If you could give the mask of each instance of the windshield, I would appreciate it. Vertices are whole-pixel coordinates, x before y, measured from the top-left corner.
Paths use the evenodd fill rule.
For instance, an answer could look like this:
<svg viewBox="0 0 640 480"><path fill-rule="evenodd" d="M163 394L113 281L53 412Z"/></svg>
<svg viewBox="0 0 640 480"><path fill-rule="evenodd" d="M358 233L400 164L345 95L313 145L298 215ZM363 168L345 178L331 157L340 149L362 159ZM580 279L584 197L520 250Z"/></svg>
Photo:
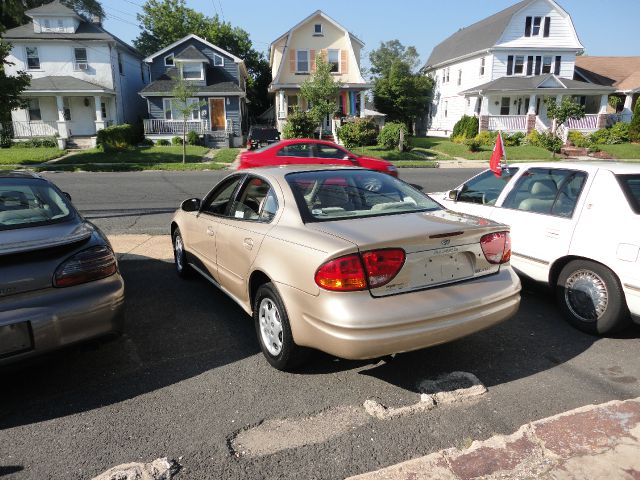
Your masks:
<svg viewBox="0 0 640 480"><path fill-rule="evenodd" d="M386 174L367 170L326 170L287 174L286 179L293 192L304 222L314 222L414 212L432 211L441 209L440 205L421 192L402 182Z"/></svg>
<svg viewBox="0 0 640 480"><path fill-rule="evenodd" d="M617 175L618 180L627 198L631 207L636 214L640 214L640 174L634 174L630 175Z"/></svg>
<svg viewBox="0 0 640 480"><path fill-rule="evenodd" d="M71 208L63 197L44 180L6 178L0 180L0 230L5 230L53 223L65 220L71 215Z"/></svg>

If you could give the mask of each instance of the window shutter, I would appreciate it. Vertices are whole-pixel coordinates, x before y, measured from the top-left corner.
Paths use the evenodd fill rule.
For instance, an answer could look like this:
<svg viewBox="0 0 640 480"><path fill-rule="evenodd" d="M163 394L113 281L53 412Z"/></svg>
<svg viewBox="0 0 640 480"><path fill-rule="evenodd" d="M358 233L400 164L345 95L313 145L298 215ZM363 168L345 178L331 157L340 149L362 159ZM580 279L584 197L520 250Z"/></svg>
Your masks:
<svg viewBox="0 0 640 480"><path fill-rule="evenodd" d="M535 65L535 75L540 75L541 73L541 67L542 57L540 56L536 56Z"/></svg>
<svg viewBox="0 0 640 480"><path fill-rule="evenodd" d="M289 53L290 67L290 71L292 72L296 72L297 68L296 67L296 51L295 49L291 49Z"/></svg>
<svg viewBox="0 0 640 480"><path fill-rule="evenodd" d="M341 50L341 73L343 74L347 74L348 72L348 54L347 50Z"/></svg>
<svg viewBox="0 0 640 480"><path fill-rule="evenodd" d="M555 75L560 75L561 67L561 61L562 57L560 56L556 56L555 59L555 72L554 70Z"/></svg>
<svg viewBox="0 0 640 480"><path fill-rule="evenodd" d="M531 37L532 17L528 16L527 18L526 16L525 31L525 37Z"/></svg>
<svg viewBox="0 0 640 480"><path fill-rule="evenodd" d="M309 54L310 68L311 73L315 73L316 71L316 51L313 49L311 49Z"/></svg>
<svg viewBox="0 0 640 480"><path fill-rule="evenodd" d="M527 75L532 75L533 71L534 56L528 56L527 67Z"/></svg>
<svg viewBox="0 0 640 480"><path fill-rule="evenodd" d="M507 75L513 75L513 67L514 59L513 55L509 55L511 56L508 56L507 70Z"/></svg>
<svg viewBox="0 0 640 480"><path fill-rule="evenodd" d="M551 18L549 17L545 17L544 26L544 37L549 37L550 35L550 28Z"/></svg>

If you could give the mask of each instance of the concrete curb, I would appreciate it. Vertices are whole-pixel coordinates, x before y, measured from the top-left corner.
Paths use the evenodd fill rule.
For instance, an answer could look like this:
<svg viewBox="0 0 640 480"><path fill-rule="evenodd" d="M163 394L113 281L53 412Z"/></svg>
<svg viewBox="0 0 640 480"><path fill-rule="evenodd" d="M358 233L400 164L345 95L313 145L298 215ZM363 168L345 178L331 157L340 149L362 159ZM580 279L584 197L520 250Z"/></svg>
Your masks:
<svg viewBox="0 0 640 480"><path fill-rule="evenodd" d="M139 235L131 234L122 234L120 235L109 235L108 238L119 261L138 260L148 260L173 261L173 253L170 235L151 235L143 234Z"/></svg>
<svg viewBox="0 0 640 480"><path fill-rule="evenodd" d="M376 471L352 477L347 480L416 480L441 479L446 480L495 479L547 478L561 479L605 478L609 480L634 480L640 478L640 398L623 401L614 401L599 405L590 405L526 424L509 436L498 435L483 441L476 441L466 450L451 448Z"/></svg>

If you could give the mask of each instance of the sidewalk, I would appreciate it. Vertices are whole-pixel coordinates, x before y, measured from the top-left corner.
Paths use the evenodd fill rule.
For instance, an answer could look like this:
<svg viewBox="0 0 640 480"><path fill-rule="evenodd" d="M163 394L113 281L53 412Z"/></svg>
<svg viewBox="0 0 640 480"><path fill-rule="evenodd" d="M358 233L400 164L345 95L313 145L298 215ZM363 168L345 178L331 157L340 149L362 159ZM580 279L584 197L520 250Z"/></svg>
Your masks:
<svg viewBox="0 0 640 480"><path fill-rule="evenodd" d="M466 450L451 448L376 471L353 477L347 480L413 480L522 479L527 478L550 479L583 479L640 480L640 398L624 401L613 401L608 403L583 407L524 425L513 434L506 436L499 435L480 442L476 441Z"/></svg>
<svg viewBox="0 0 640 480"><path fill-rule="evenodd" d="M437 160L438 168L465 168L484 169L489 168L489 161L475 160Z"/></svg>

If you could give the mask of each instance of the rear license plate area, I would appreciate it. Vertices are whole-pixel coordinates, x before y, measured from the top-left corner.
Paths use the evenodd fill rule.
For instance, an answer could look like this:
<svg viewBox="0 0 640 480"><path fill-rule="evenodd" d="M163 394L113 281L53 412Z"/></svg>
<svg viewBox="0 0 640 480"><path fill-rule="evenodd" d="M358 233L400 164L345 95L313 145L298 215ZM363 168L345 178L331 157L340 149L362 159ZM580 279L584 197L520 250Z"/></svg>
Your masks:
<svg viewBox="0 0 640 480"><path fill-rule="evenodd" d="M30 322L22 322L0 326L0 357L8 356L30 350L33 348L33 344L30 325Z"/></svg>
<svg viewBox="0 0 640 480"><path fill-rule="evenodd" d="M422 260L421 265L418 265L416 269L420 277L415 280L423 286L437 285L437 284L453 282L473 277L474 275L474 269L473 254L469 252L452 251L447 253L440 253L436 250L427 254Z"/></svg>

